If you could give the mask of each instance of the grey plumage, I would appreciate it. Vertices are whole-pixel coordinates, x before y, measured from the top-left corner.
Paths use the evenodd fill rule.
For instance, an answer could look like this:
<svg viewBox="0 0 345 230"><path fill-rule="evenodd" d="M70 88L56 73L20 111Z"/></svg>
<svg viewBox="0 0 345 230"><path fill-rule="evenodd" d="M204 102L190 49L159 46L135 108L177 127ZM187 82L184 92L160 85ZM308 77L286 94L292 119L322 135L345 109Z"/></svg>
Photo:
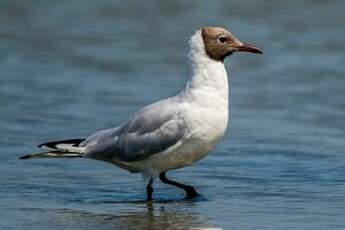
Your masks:
<svg viewBox="0 0 345 230"><path fill-rule="evenodd" d="M198 193L193 187L170 180L166 177L166 172L170 170L185 167L205 157L225 134L229 118L229 102L228 75L223 62L224 58L237 51L243 51L261 53L259 49L240 41L224 28L216 27L204 27L194 33L190 40L190 51L189 55L191 66L191 75L183 89L176 95L147 106L140 110L124 124L111 129L99 131L84 140L78 139L50 142L39 146L49 150L46 152L28 155L20 159L27 159L41 157L83 157L106 161L131 172L139 172L149 180L146 188L148 201L152 200L153 187L152 187L153 179L158 176L163 183L173 185L184 190L188 199L197 197Z"/></svg>
<svg viewBox="0 0 345 230"><path fill-rule="evenodd" d="M130 162L142 160L151 156L162 152L175 145L189 133L186 125L179 112L179 108L175 106L174 99L170 98L150 105L145 107L140 110L131 118L125 123L111 129L103 130L97 132L85 139L73 139L50 142L39 145L39 147L47 148L49 151L40 153L27 155L19 159L27 159L45 157L83 157L106 161L119 161Z"/></svg>
<svg viewBox="0 0 345 230"><path fill-rule="evenodd" d="M107 160L115 159L127 162L142 160L152 155L162 152L170 147L175 145L186 133L186 128L183 119L179 119L179 113L177 108L162 109L163 100L159 104L157 103L150 105L140 110L126 123L112 129L99 131L88 138L78 146L85 147L84 153L86 157L102 160Z"/></svg>

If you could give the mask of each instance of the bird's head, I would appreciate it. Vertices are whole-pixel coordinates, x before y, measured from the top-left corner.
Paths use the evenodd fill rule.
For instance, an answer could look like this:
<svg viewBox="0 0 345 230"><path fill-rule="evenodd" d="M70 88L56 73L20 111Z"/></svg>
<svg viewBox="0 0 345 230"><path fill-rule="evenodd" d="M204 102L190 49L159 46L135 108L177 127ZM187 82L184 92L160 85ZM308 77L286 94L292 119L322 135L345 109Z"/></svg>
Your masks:
<svg viewBox="0 0 345 230"><path fill-rule="evenodd" d="M235 52L246 52L257 53L262 54L263 52L258 48L252 45L247 44L242 42L233 35L232 33L225 29L220 27L202 27L197 33L194 37L198 35L198 36L202 38L203 46L205 53L212 59L216 61L224 61L224 59ZM193 47L193 43L201 41L194 41L192 36L191 43Z"/></svg>

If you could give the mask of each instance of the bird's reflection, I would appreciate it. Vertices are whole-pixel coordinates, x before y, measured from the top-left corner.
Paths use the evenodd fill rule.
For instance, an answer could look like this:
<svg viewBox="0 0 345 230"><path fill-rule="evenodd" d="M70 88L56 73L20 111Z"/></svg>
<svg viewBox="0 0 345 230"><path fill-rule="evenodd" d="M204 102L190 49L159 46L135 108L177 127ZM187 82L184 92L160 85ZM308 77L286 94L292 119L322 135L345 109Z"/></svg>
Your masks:
<svg viewBox="0 0 345 230"><path fill-rule="evenodd" d="M130 207L124 204L115 203L116 215L111 211L103 213L74 209L53 209L53 221L62 227L69 229L121 229L193 229L202 229L205 227L215 227L210 223L210 219L194 211L195 205L193 202L155 202L149 203L139 202L136 204L132 203Z"/></svg>

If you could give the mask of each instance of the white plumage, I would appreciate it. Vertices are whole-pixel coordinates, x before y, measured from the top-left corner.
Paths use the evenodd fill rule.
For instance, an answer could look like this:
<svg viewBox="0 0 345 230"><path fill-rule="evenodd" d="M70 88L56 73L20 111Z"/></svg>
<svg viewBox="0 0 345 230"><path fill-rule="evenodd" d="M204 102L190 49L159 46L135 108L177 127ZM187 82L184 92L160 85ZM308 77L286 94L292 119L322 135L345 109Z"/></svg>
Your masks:
<svg viewBox="0 0 345 230"><path fill-rule="evenodd" d="M167 146L162 146L158 152L152 153L140 160L120 160L117 153L113 151L111 159L108 154L104 154L104 158L98 154L97 148L104 148L104 143L102 137L105 139L111 137L113 142L119 142L118 138L122 133L111 134L115 129L100 132L94 136L81 143L84 148L84 154L87 157L108 161L118 166L134 172L138 171L149 177L157 175L170 169L174 169L186 166L204 157L209 152L225 133L228 121L228 77L223 62L218 62L211 59L206 55L200 29L194 34L190 40L190 52L189 56L191 64L191 75L186 84L185 88L175 96L168 98L147 106L140 110L129 120L127 124L133 124L132 131L125 134L133 136L132 142L126 143L131 149L135 145L140 145L143 143L137 141L137 138L146 138L146 142L153 142L158 145L165 145L165 138L177 137L175 143ZM145 123L150 123L159 124L157 128L152 130L149 125L146 131L134 125L141 126ZM150 140L149 134L161 133ZM130 152L128 154L136 154L140 155L140 152ZM107 145L112 145L115 143L108 142ZM140 122L135 122L135 120L140 120ZM146 154L144 149L142 154Z"/></svg>
<svg viewBox="0 0 345 230"><path fill-rule="evenodd" d="M257 53L262 52L255 47L247 45L241 42L228 31L218 27L205 27L196 32L189 41L190 47L189 59L190 65L190 75L183 90L174 96L157 102L142 108L126 122L114 128L97 132L85 139L73 139L46 143L38 146L48 148L49 152L37 153L24 156L20 159L26 159L42 157L82 157L105 161L132 172L139 172L149 178L149 182L147 186L148 200L152 199L152 183L154 177L159 176L162 182L176 186L185 190L189 198L198 196L193 187L171 181L164 176L166 171L187 166L205 157L225 134L228 124L229 110L229 97L228 76L223 62L224 58L237 51L245 51Z"/></svg>

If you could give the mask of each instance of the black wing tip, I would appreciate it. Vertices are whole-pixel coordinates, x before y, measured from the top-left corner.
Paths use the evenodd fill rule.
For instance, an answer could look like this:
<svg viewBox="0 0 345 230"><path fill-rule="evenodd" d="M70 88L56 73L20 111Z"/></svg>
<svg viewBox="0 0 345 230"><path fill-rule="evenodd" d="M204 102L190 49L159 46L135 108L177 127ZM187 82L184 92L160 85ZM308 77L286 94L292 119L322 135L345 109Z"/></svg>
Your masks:
<svg viewBox="0 0 345 230"><path fill-rule="evenodd" d="M81 142L85 140L85 138L81 138L77 139L71 139L56 141L48 142L40 144L37 146L40 148L42 147L55 148L57 144L65 143L66 144L73 144L75 146L79 145Z"/></svg>
<svg viewBox="0 0 345 230"><path fill-rule="evenodd" d="M24 160L32 158L31 157L31 155L29 154L27 155L26 155L19 157L20 160Z"/></svg>

